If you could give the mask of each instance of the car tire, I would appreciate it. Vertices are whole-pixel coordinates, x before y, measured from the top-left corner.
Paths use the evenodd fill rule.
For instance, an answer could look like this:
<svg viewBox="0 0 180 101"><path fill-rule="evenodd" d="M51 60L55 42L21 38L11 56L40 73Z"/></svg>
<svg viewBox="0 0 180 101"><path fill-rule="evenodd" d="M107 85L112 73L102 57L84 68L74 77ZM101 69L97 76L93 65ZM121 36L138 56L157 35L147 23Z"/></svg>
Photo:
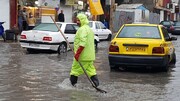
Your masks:
<svg viewBox="0 0 180 101"><path fill-rule="evenodd" d="M118 66L110 66L110 71L117 71L118 70Z"/></svg>
<svg viewBox="0 0 180 101"><path fill-rule="evenodd" d="M110 66L110 71L121 71L122 72L126 70L125 66Z"/></svg>
<svg viewBox="0 0 180 101"><path fill-rule="evenodd" d="M175 65L176 63L176 55L177 54L173 53L171 62L170 63L170 64Z"/></svg>
<svg viewBox="0 0 180 101"><path fill-rule="evenodd" d="M111 41L112 36L113 35L109 34L107 40L107 41Z"/></svg>
<svg viewBox="0 0 180 101"><path fill-rule="evenodd" d="M95 48L99 47L98 46L98 44L97 40L94 40L95 44Z"/></svg>
<svg viewBox="0 0 180 101"><path fill-rule="evenodd" d="M171 32L171 35L173 35L175 34Z"/></svg>
<svg viewBox="0 0 180 101"><path fill-rule="evenodd" d="M29 48L26 49L29 54L32 53L33 49Z"/></svg>
<svg viewBox="0 0 180 101"><path fill-rule="evenodd" d="M59 54L67 52L67 44L65 43L61 43L58 48L57 53Z"/></svg>
<svg viewBox="0 0 180 101"><path fill-rule="evenodd" d="M163 72L168 72L169 70L169 65L167 66L163 66L162 69Z"/></svg>
<svg viewBox="0 0 180 101"><path fill-rule="evenodd" d="M167 63L165 66L163 66L161 68L163 72L168 72L170 68L169 67L170 65L169 65L170 64L168 60ZM169 60L169 59L168 59Z"/></svg>

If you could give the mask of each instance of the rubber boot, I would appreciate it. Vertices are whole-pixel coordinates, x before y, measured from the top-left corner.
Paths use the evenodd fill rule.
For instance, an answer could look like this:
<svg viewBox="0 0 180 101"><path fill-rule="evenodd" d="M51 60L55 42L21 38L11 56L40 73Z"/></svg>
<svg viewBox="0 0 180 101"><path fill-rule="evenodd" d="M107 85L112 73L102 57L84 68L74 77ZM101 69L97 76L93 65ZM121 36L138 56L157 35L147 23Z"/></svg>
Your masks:
<svg viewBox="0 0 180 101"><path fill-rule="evenodd" d="M71 83L74 87L77 82L78 78L78 77L73 75L71 75L70 78Z"/></svg>
<svg viewBox="0 0 180 101"><path fill-rule="evenodd" d="M90 79L92 80L96 87L99 86L99 81L97 75L93 75L95 76L91 76Z"/></svg>

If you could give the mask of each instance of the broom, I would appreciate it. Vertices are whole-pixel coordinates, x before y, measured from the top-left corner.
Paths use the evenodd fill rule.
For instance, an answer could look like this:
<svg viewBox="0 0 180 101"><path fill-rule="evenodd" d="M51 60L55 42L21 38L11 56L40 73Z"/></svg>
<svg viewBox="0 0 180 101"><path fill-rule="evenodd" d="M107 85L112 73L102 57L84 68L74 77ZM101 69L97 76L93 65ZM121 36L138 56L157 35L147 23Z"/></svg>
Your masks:
<svg viewBox="0 0 180 101"><path fill-rule="evenodd" d="M92 87L93 87L99 92L104 93L108 93L106 91L96 87L94 83L89 77L85 69L82 64L78 61L77 61L81 67L85 74L90 83L91 83ZM61 34L65 40L67 44L72 51L75 56L75 53L73 49L70 45L68 40L67 40L65 36L58 25L56 23L52 16L50 16L56 26Z"/></svg>

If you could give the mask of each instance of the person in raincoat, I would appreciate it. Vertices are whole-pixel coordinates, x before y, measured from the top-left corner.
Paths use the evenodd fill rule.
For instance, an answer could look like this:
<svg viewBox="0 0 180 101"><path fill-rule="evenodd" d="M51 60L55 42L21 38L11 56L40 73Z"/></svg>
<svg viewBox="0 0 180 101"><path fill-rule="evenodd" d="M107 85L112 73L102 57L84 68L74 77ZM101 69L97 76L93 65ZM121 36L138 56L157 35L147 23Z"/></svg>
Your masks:
<svg viewBox="0 0 180 101"><path fill-rule="evenodd" d="M79 64L78 61L82 64L86 71L88 75L94 84L95 84L96 88L99 84L99 81L97 77L96 70L95 66L94 68L95 53L94 38L94 34L92 30L89 26L89 20L88 20L86 15L81 13L77 15L77 20L76 22L78 26L80 26L81 27L77 30L74 41L74 51L75 53L73 62L70 74L70 80L72 85L75 86L76 82L77 84L78 76L79 76L85 73L84 72L82 68Z"/></svg>

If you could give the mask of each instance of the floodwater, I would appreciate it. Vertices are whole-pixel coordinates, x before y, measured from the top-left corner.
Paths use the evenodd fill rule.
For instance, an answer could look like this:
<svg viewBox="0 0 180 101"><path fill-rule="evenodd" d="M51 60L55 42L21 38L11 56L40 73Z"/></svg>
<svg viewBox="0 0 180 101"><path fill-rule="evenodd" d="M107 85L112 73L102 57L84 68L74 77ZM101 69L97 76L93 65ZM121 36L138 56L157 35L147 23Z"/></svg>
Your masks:
<svg viewBox="0 0 180 101"><path fill-rule="evenodd" d="M96 91L91 85L85 75L80 76L77 83L76 87L72 87L69 81L69 75L71 67L73 54L70 50L67 54L56 55L58 53L50 52L35 52L31 54L26 53L26 50L21 48L18 43L12 42L5 42L7 43L0 42L0 101L179 101L180 97L180 60L179 62L180 53L179 42L180 36L177 36L178 40L173 42L175 46L177 59L176 68L172 68L168 73L156 71L146 70L128 70L123 72L115 71L110 71L109 67L108 58L108 49L109 41L103 41L99 44L98 49L96 54L96 58L95 65L97 69L97 73L100 81L100 85L98 88L105 90L108 93L101 93Z"/></svg>

